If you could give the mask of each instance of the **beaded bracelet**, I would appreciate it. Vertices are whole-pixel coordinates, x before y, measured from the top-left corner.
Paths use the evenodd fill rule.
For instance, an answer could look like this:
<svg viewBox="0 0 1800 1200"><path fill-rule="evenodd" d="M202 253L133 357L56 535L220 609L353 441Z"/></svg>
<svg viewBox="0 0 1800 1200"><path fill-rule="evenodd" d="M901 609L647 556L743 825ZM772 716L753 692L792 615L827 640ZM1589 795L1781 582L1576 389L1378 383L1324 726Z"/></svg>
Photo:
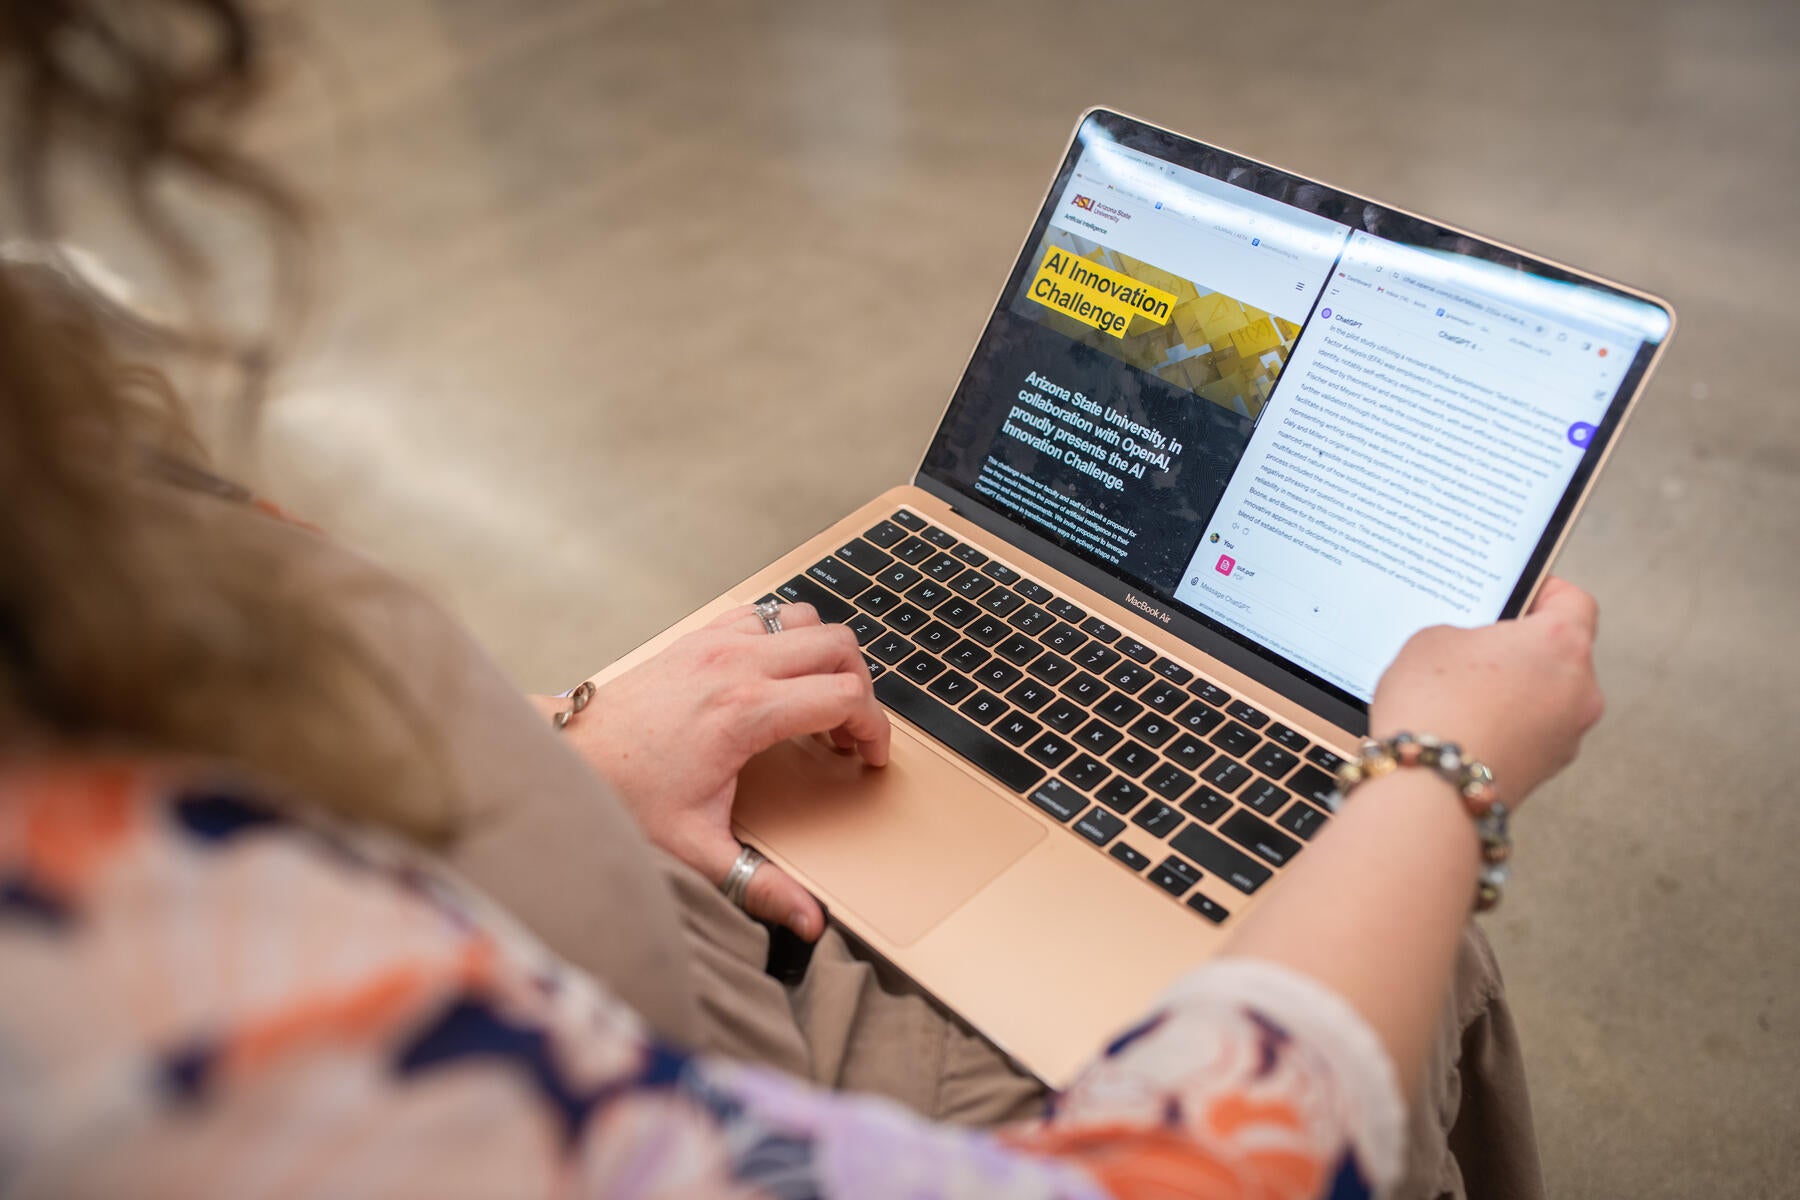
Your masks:
<svg viewBox="0 0 1800 1200"><path fill-rule="evenodd" d="M1498 906L1510 872L1511 842L1506 805L1498 798L1491 769L1478 761L1465 758L1459 746L1428 735L1400 732L1383 741L1363 740L1357 757L1342 764L1336 773L1338 787L1326 800L1334 813L1342 807L1351 791L1364 782L1390 773L1400 767L1423 766L1434 770L1458 789L1466 810L1475 821L1481 841L1482 868L1473 906L1475 912L1487 912Z"/></svg>

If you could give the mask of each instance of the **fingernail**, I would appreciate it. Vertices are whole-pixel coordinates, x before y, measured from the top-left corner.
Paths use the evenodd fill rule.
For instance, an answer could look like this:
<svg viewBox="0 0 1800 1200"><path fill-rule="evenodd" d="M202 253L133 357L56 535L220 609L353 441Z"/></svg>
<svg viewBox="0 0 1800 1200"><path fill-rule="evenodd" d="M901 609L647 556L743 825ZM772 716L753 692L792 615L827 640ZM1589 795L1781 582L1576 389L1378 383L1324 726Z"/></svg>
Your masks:
<svg viewBox="0 0 1800 1200"><path fill-rule="evenodd" d="M797 910L790 915L789 926L799 937L806 938L810 935L809 920L805 914Z"/></svg>

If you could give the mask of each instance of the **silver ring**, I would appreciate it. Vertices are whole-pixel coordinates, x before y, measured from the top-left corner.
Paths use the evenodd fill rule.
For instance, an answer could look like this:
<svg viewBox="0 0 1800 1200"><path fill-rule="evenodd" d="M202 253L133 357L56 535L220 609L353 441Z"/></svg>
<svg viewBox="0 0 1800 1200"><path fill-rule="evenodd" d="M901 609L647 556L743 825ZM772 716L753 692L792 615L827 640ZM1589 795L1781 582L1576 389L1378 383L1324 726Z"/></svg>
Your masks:
<svg viewBox="0 0 1800 1200"><path fill-rule="evenodd" d="M720 887L721 892L736 906L742 909L745 905L745 897L749 884L757 869L768 860L751 846L744 845L741 849Z"/></svg>
<svg viewBox="0 0 1800 1200"><path fill-rule="evenodd" d="M755 605L754 611L761 621L767 633L773 634L781 632L783 628L779 615L781 606L779 602L771 599L762 601Z"/></svg>

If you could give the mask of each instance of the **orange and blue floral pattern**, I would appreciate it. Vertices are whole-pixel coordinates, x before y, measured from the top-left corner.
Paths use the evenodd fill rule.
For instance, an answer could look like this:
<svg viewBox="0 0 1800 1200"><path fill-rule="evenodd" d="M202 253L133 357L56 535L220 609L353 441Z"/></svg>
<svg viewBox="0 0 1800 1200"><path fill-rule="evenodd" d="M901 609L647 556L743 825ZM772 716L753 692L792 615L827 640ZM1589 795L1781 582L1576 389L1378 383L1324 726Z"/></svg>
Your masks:
<svg viewBox="0 0 1800 1200"><path fill-rule="evenodd" d="M692 1056L649 1039L642 1022L593 980L559 961L430 857L375 835L291 819L240 784L168 769L90 764L0 773L0 1193L9 1196L433 1196L1079 1198L1367 1196L1398 1170L1400 1113L1390 1069L1366 1028L1337 1000L1275 967L1226 962L1197 971L1159 1011L1119 1038L1040 1123L993 1133L934 1126L885 1100L823 1093L768 1070Z"/></svg>

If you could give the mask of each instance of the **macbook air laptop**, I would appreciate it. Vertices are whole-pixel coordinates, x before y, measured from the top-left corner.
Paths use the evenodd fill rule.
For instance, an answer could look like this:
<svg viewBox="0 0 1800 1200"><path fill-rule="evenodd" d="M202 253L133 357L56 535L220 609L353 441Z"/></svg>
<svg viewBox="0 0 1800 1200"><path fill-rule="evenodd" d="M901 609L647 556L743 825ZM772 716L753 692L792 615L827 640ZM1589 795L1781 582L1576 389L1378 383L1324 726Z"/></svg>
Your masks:
<svg viewBox="0 0 1800 1200"><path fill-rule="evenodd" d="M735 831L814 891L838 923L1046 1082L1059 1086L1170 983L1211 955L1328 823L1332 770L1365 732L1375 682L1411 633L1430 624L1478 625L1522 613L1559 549L1674 328L1670 306L1640 292L1115 112L1095 108L1081 118L918 471L596 677L602 682L731 606L766 598L807 603L854 630L894 729L891 765L875 770L810 738L782 743L742 773Z"/></svg>

